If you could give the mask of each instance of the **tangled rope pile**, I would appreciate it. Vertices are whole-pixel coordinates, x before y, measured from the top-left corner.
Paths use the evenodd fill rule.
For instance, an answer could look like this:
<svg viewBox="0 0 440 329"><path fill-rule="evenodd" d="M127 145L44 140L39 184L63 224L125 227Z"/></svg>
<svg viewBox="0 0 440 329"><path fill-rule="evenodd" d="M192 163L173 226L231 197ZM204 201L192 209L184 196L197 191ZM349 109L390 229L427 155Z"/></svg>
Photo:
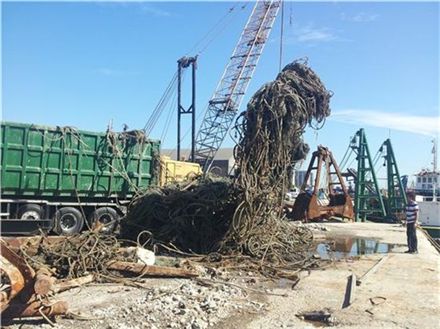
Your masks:
<svg viewBox="0 0 440 329"><path fill-rule="evenodd" d="M58 240L49 240L44 237L38 247L38 251L36 255L31 257L27 255L26 250L20 250L24 257L34 269L42 266L49 267L55 270L57 278L62 279L71 279L76 278L93 273L98 277L111 276L107 268L109 261L113 261L118 259L118 252L121 245L117 238L113 236L100 234L92 231L86 231L84 233ZM126 256L123 260L129 260Z"/></svg>
<svg viewBox="0 0 440 329"><path fill-rule="evenodd" d="M302 137L305 127L315 122L321 123L330 114L329 101L331 96L315 73L304 63L298 61L286 66L274 81L263 86L251 99L246 110L237 119L236 130L239 135L239 140L234 152L237 169L235 187L242 192L239 197L241 201L234 215L232 224L228 236L229 240L225 241L224 248L237 246L246 253L258 258L267 258L272 262L291 261L307 243L297 243L304 235L302 231L280 220L282 216L282 202L289 185L289 171L298 160L304 159L309 149L308 145L304 143Z"/></svg>
<svg viewBox="0 0 440 329"><path fill-rule="evenodd" d="M171 243L182 250L200 253L217 252L224 254L239 254L280 266L284 266L288 263L301 266L308 257L306 251L312 240L312 234L306 228L292 225L282 219L282 201L289 184L288 179L289 171L298 160L304 159L309 149L308 145L303 142L302 135L307 125L322 123L330 113L329 102L331 95L325 88L317 75L303 62L298 61L286 66L274 81L263 86L252 98L246 110L237 119L235 128L239 136L238 144L234 151L237 173L233 183L221 182L214 182L210 179L200 180L189 189L164 187L149 191L135 199L131 206L123 228L123 236L132 238L142 230L149 230L158 241Z"/></svg>
<svg viewBox="0 0 440 329"><path fill-rule="evenodd" d="M144 194L139 195L132 201L128 215L121 229L121 233L124 238L135 240L140 230L147 230L152 233L153 239L152 244L164 242L169 243L183 250L198 253L206 253L219 248L219 244L223 239L229 228L230 220L236 208L236 200L234 191L232 187L232 183L229 179L208 177L203 180L194 181L183 187L176 185L171 185L161 188L148 189Z"/></svg>

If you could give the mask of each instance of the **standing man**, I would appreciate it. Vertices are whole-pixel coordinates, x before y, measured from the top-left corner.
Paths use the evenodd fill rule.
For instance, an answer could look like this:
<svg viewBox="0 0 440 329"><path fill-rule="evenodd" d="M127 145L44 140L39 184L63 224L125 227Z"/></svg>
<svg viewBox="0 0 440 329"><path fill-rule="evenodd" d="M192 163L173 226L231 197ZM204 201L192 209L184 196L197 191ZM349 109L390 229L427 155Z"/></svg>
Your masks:
<svg viewBox="0 0 440 329"><path fill-rule="evenodd" d="M417 244L416 228L418 220L419 214L419 208L417 203L415 200L415 192L408 192L407 195L408 203L405 209L406 213L407 238L408 249L405 253L412 253L410 254L418 253Z"/></svg>

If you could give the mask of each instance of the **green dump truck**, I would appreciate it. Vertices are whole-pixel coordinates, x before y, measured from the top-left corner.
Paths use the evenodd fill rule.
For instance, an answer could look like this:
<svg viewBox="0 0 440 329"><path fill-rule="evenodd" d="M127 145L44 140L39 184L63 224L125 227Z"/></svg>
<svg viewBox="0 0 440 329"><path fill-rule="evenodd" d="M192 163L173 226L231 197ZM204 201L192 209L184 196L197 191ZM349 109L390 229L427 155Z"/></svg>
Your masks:
<svg viewBox="0 0 440 329"><path fill-rule="evenodd" d="M119 133L109 131L102 133L83 131L70 127L50 127L19 123L1 122L1 222L2 227L15 221L15 225L45 220L51 223L55 232L66 235L78 232L86 225L91 226L98 222L106 224L106 229L111 230L119 218L123 215L130 200L137 191L158 184L160 161L159 154L160 142L147 139L142 131L126 131Z"/></svg>

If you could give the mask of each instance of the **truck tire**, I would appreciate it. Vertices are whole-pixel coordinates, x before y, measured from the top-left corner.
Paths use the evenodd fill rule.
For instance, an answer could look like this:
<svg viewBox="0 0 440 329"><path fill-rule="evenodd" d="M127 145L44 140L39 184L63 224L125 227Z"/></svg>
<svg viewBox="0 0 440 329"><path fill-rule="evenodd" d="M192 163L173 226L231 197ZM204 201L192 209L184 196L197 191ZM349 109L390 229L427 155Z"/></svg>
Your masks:
<svg viewBox="0 0 440 329"><path fill-rule="evenodd" d="M41 206L34 204L26 204L19 207L17 214L18 219L29 220L38 220L42 218L43 216L43 210Z"/></svg>
<svg viewBox="0 0 440 329"><path fill-rule="evenodd" d="M82 214L78 209L71 207L64 207L58 210L57 210L54 216L54 230L57 234L62 235L72 235L80 232L83 227L84 223L84 218Z"/></svg>
<svg viewBox="0 0 440 329"><path fill-rule="evenodd" d="M114 230L120 217L115 209L108 207L101 207L92 212L89 218L89 222L92 229L97 223L101 223L105 225L100 229L100 233L111 234Z"/></svg>

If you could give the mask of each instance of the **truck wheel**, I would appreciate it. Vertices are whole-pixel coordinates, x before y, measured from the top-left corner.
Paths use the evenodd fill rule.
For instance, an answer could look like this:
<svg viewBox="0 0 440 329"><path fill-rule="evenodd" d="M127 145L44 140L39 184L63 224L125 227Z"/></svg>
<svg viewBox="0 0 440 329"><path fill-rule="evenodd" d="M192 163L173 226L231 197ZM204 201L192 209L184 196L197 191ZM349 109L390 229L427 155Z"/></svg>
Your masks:
<svg viewBox="0 0 440 329"><path fill-rule="evenodd" d="M64 207L56 211L54 218L55 223L54 224L54 230L57 234L62 235L72 235L80 232L83 227L84 223L84 217L78 209L71 207Z"/></svg>
<svg viewBox="0 0 440 329"><path fill-rule="evenodd" d="M103 226L100 230L101 233L109 234L113 232L116 226L119 219L119 216L116 210L110 207L101 207L92 212L89 218L90 223L92 228L99 223L103 224Z"/></svg>
<svg viewBox="0 0 440 329"><path fill-rule="evenodd" d="M18 219L27 220L38 220L42 218L43 214L43 210L41 206L34 204L26 204L20 207L19 207L17 215Z"/></svg>

